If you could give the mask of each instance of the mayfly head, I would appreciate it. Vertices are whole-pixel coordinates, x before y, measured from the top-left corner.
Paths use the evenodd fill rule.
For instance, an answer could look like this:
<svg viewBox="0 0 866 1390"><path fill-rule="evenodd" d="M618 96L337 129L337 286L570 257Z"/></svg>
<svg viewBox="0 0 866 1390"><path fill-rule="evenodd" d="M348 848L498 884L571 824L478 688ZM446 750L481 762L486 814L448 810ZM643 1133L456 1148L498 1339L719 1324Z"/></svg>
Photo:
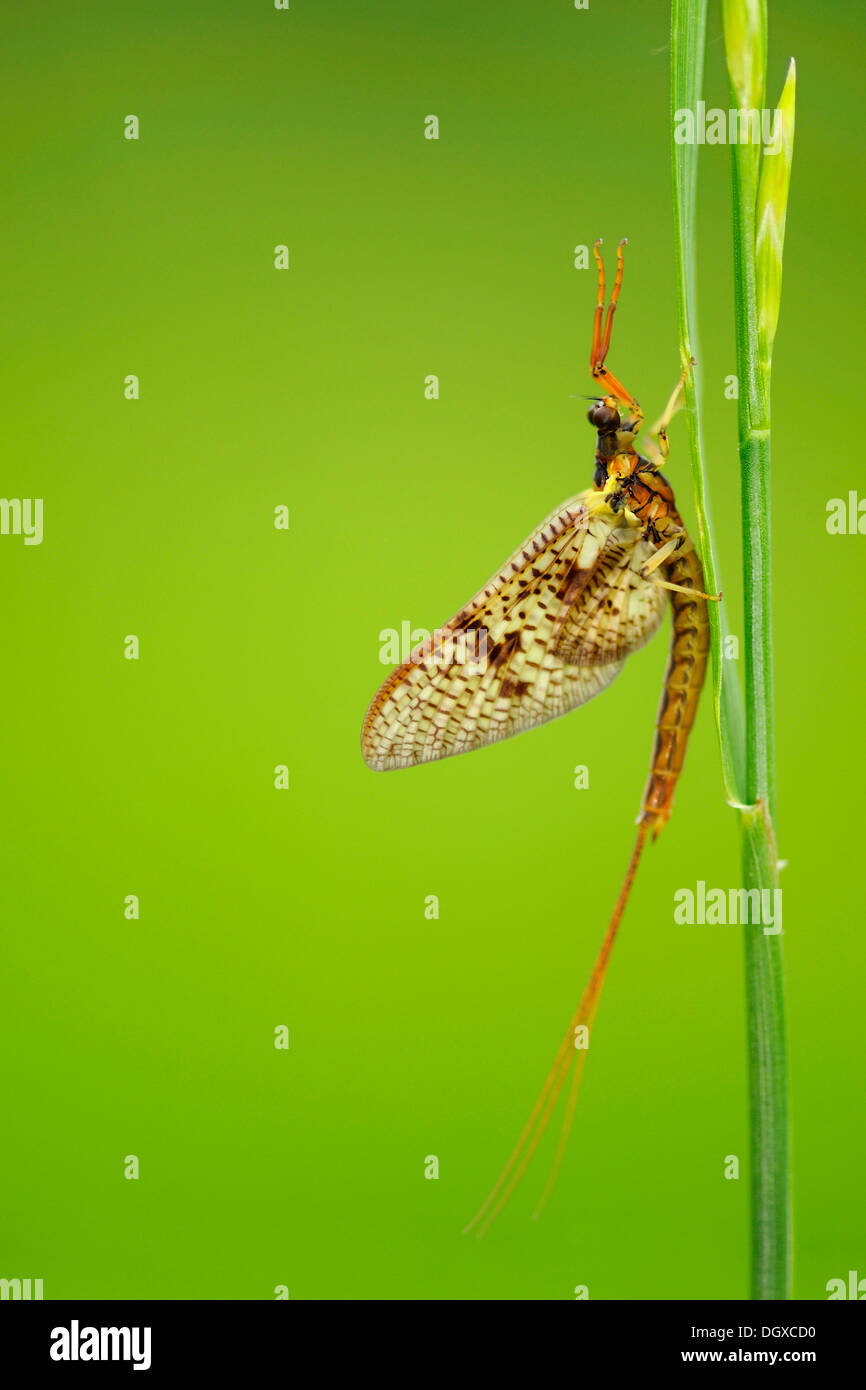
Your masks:
<svg viewBox="0 0 866 1390"><path fill-rule="evenodd" d="M588 412L588 420L597 431L594 482L595 488L602 489L612 472L631 472L632 461L635 457L633 445L642 421L628 413L623 417L614 398L609 396L596 400ZM614 469L614 461L622 457L622 466Z"/></svg>

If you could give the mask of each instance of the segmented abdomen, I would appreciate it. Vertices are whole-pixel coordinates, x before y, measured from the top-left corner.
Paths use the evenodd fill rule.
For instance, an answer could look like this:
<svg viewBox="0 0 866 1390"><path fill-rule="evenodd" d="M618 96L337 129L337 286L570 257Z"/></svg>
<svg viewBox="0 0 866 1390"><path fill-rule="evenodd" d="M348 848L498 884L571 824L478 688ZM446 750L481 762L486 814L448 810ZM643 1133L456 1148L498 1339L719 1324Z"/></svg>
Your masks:
<svg viewBox="0 0 866 1390"><path fill-rule="evenodd" d="M639 819L650 825L655 837L669 819L677 781L683 766L687 742L694 720L705 675L709 648L709 629L706 600L671 591L672 620L671 646L656 724L656 735ZM664 567L668 581L701 591L705 588L701 564L693 549L675 554Z"/></svg>

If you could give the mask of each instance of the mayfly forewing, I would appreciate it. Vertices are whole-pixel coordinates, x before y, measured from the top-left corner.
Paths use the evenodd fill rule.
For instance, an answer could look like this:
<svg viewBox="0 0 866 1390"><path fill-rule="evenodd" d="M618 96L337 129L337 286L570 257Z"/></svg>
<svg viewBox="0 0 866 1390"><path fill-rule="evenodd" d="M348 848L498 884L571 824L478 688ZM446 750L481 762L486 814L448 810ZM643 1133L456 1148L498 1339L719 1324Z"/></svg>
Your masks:
<svg viewBox="0 0 866 1390"><path fill-rule="evenodd" d="M565 503L535 530L485 586L383 683L368 711L362 735L362 749L368 765L378 770L407 766L452 755L503 736L494 712L504 698L524 698L530 689L539 690L538 672L534 682L516 674L528 657L525 645L529 602L542 632L548 604L544 591L558 587L560 572L585 533L589 518L582 494ZM519 641L513 630L523 625Z"/></svg>
<svg viewBox="0 0 866 1390"><path fill-rule="evenodd" d="M655 632L665 605L661 594L656 602L634 598L640 588L653 589L640 575L644 544L638 531L620 524L598 508L598 495L590 490L558 508L523 544L481 591L386 680L369 708L362 735L362 749L368 765L377 770L410 766L459 754L492 743L565 713L606 688L620 671L626 654ZM584 626L575 628L573 614L586 610ZM579 661L559 647L563 643L579 650ZM460 644L473 637L471 653Z"/></svg>

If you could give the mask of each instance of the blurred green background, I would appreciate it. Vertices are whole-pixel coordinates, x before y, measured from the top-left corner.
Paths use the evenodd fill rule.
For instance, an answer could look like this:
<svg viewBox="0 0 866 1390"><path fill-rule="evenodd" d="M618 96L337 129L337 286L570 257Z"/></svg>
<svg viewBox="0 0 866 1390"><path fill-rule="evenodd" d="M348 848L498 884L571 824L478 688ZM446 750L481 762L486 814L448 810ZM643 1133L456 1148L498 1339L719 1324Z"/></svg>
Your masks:
<svg viewBox="0 0 866 1390"><path fill-rule="evenodd" d="M44 497L44 544L0 536L4 625L2 1277L43 1277L46 1297L271 1298L280 1283L297 1299L567 1299L584 1283L592 1299L747 1296L748 1191L742 947L739 929L674 925L674 889L740 883L737 823L723 801L709 701L703 703L670 827L643 863L612 966L565 1171L543 1219L529 1221L550 1148L483 1243L460 1235L512 1147L582 989L630 850L665 659L666 629L595 704L497 748L402 774L372 775L358 752L361 718L381 679L379 631L407 622L432 629L452 614L554 505L590 483L594 437L584 417L594 277L573 267L573 246L630 238L611 366L654 416L678 373L668 147L668 12L665 4L383 3L106 3L24 7L6 16L4 286L5 496ZM843 390L856 396L864 314L861 245L864 18L858 5L772 4L770 100L793 53L799 61L798 123L775 378L775 582L780 820L793 1105L796 1297L824 1299L827 1279L866 1269L863 1111L862 716L864 538L826 534L826 502L861 483L849 462ZM729 151L707 146L700 161L700 327L708 465L730 627L741 634L736 406L723 392L734 366ZM706 102L728 108L719 8L710 7ZM683 420L675 422L669 471L688 523L693 519ZM589 765L590 789L574 790L574 765ZM140 895L140 920L124 919L125 895ZM140 637L140 661L123 659L126 635ZM274 790L275 765L289 765L290 790ZM741 1157L740 1181L723 1179L728 1154ZM126 115L140 117L140 140L122 138ZM426 895L440 896L439 921L424 920ZM277 505L290 507L290 531L273 528ZM279 243L290 246L290 270L273 269ZM123 399L129 373L140 376L140 400ZM438 1155L440 1180L424 1180L425 1156ZM123 1178L127 1154L139 1156L140 1180ZM441 398L425 400L424 377L436 373ZM439 141L423 138L428 114L440 118ZM288 1052L273 1047L277 1025L290 1027Z"/></svg>

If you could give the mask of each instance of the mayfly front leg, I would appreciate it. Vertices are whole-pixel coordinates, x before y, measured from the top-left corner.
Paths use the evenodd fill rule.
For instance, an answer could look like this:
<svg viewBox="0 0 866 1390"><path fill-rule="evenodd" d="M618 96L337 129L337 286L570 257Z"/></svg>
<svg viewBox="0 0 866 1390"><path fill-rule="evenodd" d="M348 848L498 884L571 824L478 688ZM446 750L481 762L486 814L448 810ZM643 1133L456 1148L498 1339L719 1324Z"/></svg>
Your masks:
<svg viewBox="0 0 866 1390"><path fill-rule="evenodd" d="M604 265L599 249L601 242L601 237L595 241L593 251L598 267L598 293L595 311L590 364L590 370L594 380L600 383L606 395L627 408L630 413L629 430L636 434L644 418L639 404L605 366L605 360L610 344L613 319L617 305L623 277L623 246L628 243L625 238L618 244L616 277L606 317L603 322L606 287Z"/></svg>

